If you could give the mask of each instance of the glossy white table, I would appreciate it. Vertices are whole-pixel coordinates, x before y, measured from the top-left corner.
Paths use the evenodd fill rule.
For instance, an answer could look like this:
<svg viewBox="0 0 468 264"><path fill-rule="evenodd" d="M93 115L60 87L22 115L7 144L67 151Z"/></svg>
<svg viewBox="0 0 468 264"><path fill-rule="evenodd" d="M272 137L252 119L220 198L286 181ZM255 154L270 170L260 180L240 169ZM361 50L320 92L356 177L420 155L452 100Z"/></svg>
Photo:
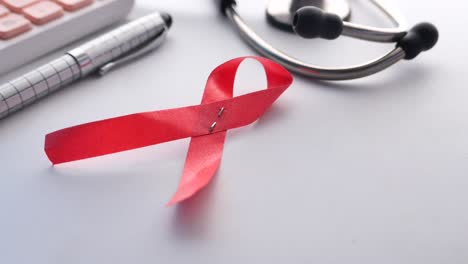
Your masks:
<svg viewBox="0 0 468 264"><path fill-rule="evenodd" d="M174 15L174 24L167 42L157 52L115 71L103 78L92 78L61 91L0 122L0 263L30 264L73 263L99 264L156 263L215 263L440 264L465 264L468 258L468 97L465 44L468 40L463 28L468 22L464 1L451 1L449 5L440 5L439 1L397 1L411 24L425 20L435 23L440 28L441 40L437 47L412 62L401 63L383 73L361 80L336 83L318 83L296 76L294 84L262 119L254 125L229 132L222 164L213 184L194 198L180 206L168 208L164 206L175 190L181 174L189 140L183 140L119 154L52 167L43 151L44 135L57 129L89 121L136 112L197 104L201 99L206 79L213 68L230 58L254 54L237 36L228 22L218 16L210 0L148 1L139 1L132 16L137 17L157 7ZM329 65L363 62L388 50L389 46L357 41L344 38L334 42L301 40L293 35L279 32L264 23L264 1L239 1L240 9L254 28L275 45L309 61ZM242 66L237 84L237 94L258 89L266 83L259 65L250 61ZM354 18L377 25L385 24L358 0ZM0 79L4 81L52 57L48 56Z"/></svg>

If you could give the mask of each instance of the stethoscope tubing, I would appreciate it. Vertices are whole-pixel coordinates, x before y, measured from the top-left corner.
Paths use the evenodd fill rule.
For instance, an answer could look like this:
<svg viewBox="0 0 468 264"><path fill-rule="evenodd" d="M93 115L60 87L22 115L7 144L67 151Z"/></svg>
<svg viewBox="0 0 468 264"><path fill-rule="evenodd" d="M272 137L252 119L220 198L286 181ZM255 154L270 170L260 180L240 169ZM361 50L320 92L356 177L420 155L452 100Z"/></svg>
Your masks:
<svg viewBox="0 0 468 264"><path fill-rule="evenodd" d="M302 75L321 80L339 81L355 79L365 77L382 71L393 65L403 59L410 60L416 57L420 52L430 50L437 42L439 37L437 28L433 25L429 23L420 23L408 30L401 15L393 10L381 0L369 0L369 2L379 9L393 23L394 27L390 28L384 28L372 27L350 22L342 21L339 17L340 29L335 28L326 34L329 38L337 32L341 35L374 42L395 43L395 48L382 56L362 64L344 67L322 67L310 64L289 55L275 48L263 39L248 26L236 10L236 0L216 0L222 13L226 15L235 27L243 39L260 54L278 62L291 71ZM315 27L301 29L301 34L307 34L303 36L308 38L312 28L323 30L319 24L313 24ZM308 14L313 15L316 19L317 10L307 9ZM295 16L294 25L297 34L298 30L299 24L296 24L296 18ZM321 12L319 18L323 19Z"/></svg>
<svg viewBox="0 0 468 264"><path fill-rule="evenodd" d="M381 57L363 64L349 67L337 68L329 68L321 67L306 63L290 56L283 52L273 47L258 35L248 26L237 12L234 5L226 7L225 12L227 16L235 26L240 34L246 42L258 52L264 56L274 60L281 64L286 68L293 72L320 80L328 80L335 81L356 79L368 76L379 72L386 69L401 60L405 58L405 51L398 47ZM359 34L367 30L360 30L348 31L358 35L363 39L378 39L375 37L371 37L371 33ZM394 31L389 35L400 34L407 34Z"/></svg>
<svg viewBox="0 0 468 264"><path fill-rule="evenodd" d="M343 24L343 31L342 35L359 39L377 42L396 42L400 39L407 34L408 29L407 25L403 16L389 6L378 0L368 0L387 17L393 25L395 27L389 28L381 28L368 26L350 22L344 21Z"/></svg>

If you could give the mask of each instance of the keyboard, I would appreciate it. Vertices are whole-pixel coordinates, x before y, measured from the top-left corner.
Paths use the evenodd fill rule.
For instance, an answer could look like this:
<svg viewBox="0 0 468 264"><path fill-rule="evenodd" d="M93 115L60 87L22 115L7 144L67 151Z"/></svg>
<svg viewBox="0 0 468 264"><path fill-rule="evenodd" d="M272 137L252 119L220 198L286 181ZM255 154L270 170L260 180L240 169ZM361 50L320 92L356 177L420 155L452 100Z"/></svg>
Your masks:
<svg viewBox="0 0 468 264"><path fill-rule="evenodd" d="M38 57L112 24L120 20L128 14L134 5L134 0L0 0L0 74L5 73Z"/></svg>

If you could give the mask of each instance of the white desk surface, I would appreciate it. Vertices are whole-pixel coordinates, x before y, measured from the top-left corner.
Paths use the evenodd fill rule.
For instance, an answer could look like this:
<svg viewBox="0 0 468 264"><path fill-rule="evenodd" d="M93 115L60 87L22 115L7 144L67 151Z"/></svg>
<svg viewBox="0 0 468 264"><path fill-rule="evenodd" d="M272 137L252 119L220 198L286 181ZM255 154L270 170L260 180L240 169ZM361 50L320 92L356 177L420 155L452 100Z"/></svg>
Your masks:
<svg viewBox="0 0 468 264"><path fill-rule="evenodd" d="M91 78L63 90L0 122L0 263L30 264L71 263L101 264L106 263L254 263L465 264L468 260L468 75L466 68L467 18L465 1L450 1L446 6L432 0L397 1L410 24L426 20L432 21L440 28L441 38L437 47L414 61L400 63L380 74L360 80L336 83L319 83L296 76L294 84L256 124L229 132L222 164L214 182L196 197L179 206L168 208L164 206L175 190L181 174L189 140L182 140L119 154L52 167L43 151L44 135L54 130L81 123L135 112L184 106L200 103L206 79L213 68L230 58L254 54L239 38L227 21L220 18L209 0L148 1L138 1L132 18L158 8L171 12L175 21L168 40L157 52L115 71L103 78ZM387 45L369 43L343 38L334 42L301 40L294 36L276 31L264 23L264 1L238 1L250 24L276 46L317 64L340 65L368 60L389 49ZM262 88L265 82L259 65L248 61L241 69L237 93ZM354 18L377 25L386 24L360 1L356 0ZM2 81L52 58L48 56L11 74L1 77Z"/></svg>

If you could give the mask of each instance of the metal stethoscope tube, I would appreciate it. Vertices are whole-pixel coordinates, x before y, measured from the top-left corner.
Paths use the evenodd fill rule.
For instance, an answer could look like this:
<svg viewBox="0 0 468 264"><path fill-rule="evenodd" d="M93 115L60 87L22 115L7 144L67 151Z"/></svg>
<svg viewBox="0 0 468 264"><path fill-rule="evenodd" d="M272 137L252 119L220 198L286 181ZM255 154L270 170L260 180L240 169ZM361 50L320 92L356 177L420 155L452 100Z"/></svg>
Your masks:
<svg viewBox="0 0 468 264"><path fill-rule="evenodd" d="M409 31L404 27L403 20L397 15L377 0L369 0L379 9L393 22L396 28L381 28L371 27L343 21L342 35L375 42L398 42L397 46L391 51L381 57L363 64L348 67L332 68L319 67L294 58L275 48L264 40L258 35L248 26L237 12L235 1L221 1L222 9L227 16L231 21L245 41L259 53L276 61L293 72L320 80L330 80L334 81L355 79L365 77L379 72L389 67L403 59L412 59L420 52L432 48L437 40L438 36L437 31L433 26L427 23L416 27ZM429 32L429 36L426 34L428 25L430 26ZM424 29L418 31L417 27L424 27ZM416 32L412 32L415 28ZM403 44L399 43L401 40Z"/></svg>

